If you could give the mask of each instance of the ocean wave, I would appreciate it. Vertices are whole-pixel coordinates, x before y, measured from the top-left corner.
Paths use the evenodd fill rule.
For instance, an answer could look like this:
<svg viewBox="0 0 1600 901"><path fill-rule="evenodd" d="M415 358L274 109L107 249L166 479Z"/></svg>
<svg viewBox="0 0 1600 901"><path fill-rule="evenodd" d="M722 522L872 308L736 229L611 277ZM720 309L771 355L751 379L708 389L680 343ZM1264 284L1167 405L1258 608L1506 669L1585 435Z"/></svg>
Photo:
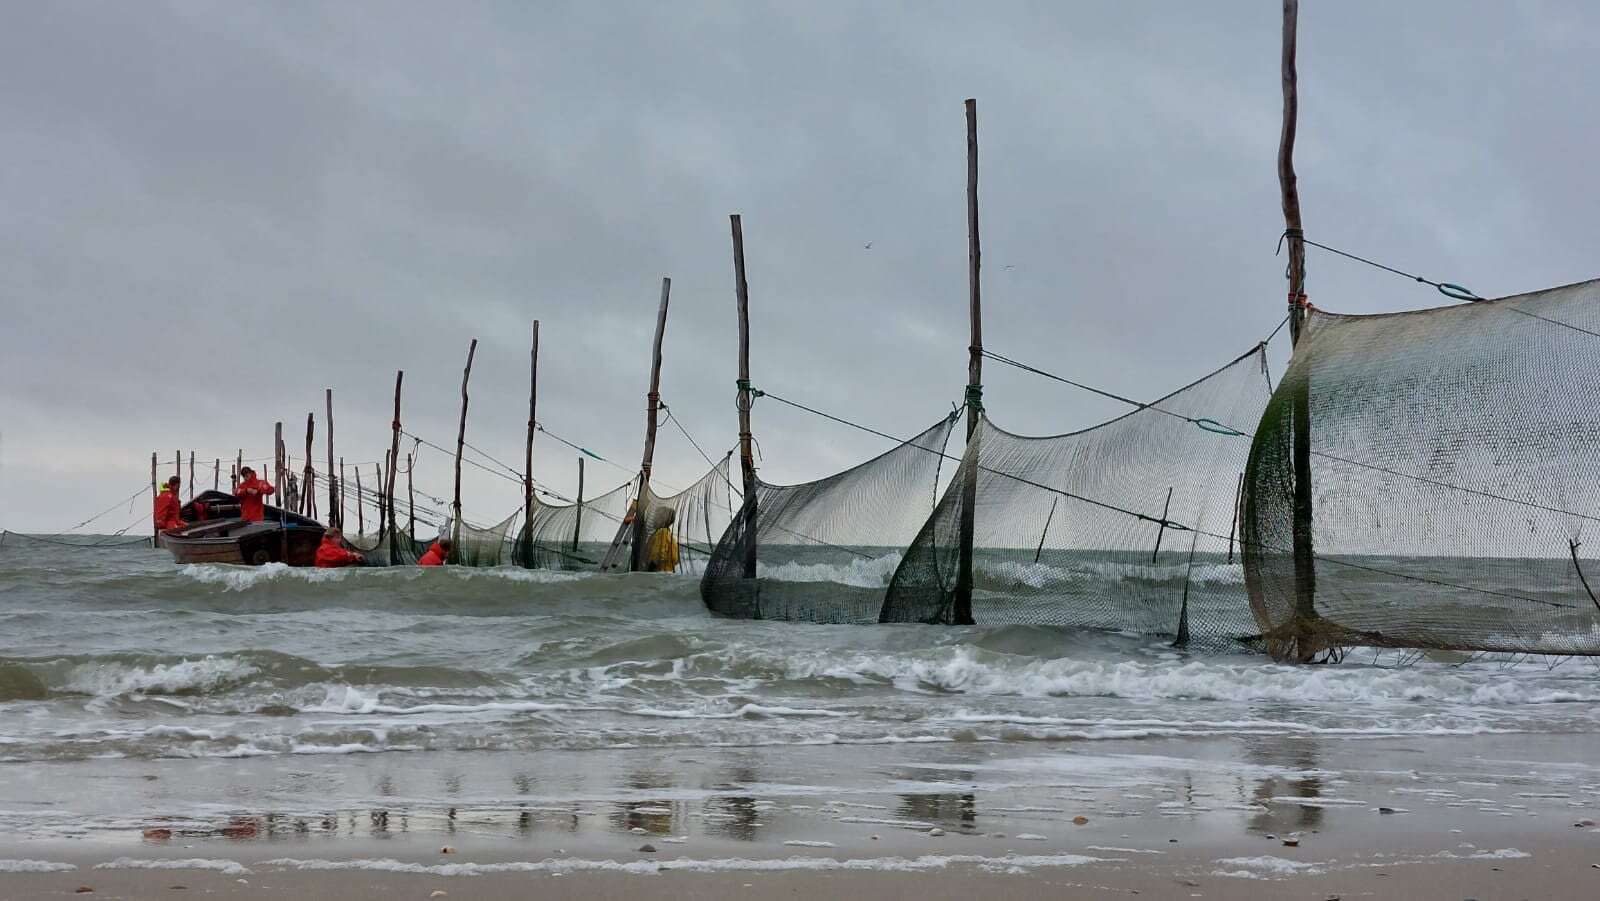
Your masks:
<svg viewBox="0 0 1600 901"><path fill-rule="evenodd" d="M768 564L758 560L758 577L783 582L808 583L829 583L868 588L886 587L902 560L902 553L892 552L883 556L870 558L854 558L846 564L789 562L780 564Z"/></svg>

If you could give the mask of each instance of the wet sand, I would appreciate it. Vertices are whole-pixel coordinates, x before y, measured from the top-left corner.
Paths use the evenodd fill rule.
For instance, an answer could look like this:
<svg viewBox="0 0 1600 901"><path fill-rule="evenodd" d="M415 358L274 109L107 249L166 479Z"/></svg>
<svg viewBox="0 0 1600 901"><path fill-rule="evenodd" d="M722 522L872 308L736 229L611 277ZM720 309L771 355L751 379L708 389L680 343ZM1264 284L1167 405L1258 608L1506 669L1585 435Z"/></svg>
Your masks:
<svg viewBox="0 0 1600 901"><path fill-rule="evenodd" d="M812 896L971 899L979 892L1012 898L1140 896L1163 898L1591 898L1600 893L1600 771L1586 742L1552 735L1481 735L1399 739L1261 737L1241 739L735 748L680 751L638 749L537 754L328 755L224 761L104 761L74 783L42 764L0 771L6 814L0 818L0 898L54 897L88 886L100 897L167 898L205 891L223 897L468 897L687 898Z"/></svg>

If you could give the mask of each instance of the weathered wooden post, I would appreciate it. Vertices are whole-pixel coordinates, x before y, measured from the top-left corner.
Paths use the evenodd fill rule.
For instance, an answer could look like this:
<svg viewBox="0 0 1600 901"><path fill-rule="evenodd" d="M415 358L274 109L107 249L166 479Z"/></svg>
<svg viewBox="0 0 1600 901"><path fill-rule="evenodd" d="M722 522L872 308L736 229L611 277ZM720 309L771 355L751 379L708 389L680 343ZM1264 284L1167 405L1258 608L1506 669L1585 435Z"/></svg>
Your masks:
<svg viewBox="0 0 1600 901"><path fill-rule="evenodd" d="M214 462L213 475L213 490L220 490L220 458L216 458Z"/></svg>
<svg viewBox="0 0 1600 901"><path fill-rule="evenodd" d="M733 243L738 324L738 373L736 407L739 419L739 449L741 466L744 522L740 525L745 538L742 563L742 576L747 579L755 579L757 564L757 535L759 515L750 418L754 397L749 371L748 286L743 244L741 215L730 216Z"/></svg>
<svg viewBox="0 0 1600 901"><path fill-rule="evenodd" d="M976 99L967 99L966 105L968 164L967 197L969 228L969 288L970 310L969 377L965 400L967 419L967 443L972 444L982 412L981 272L981 256L978 197L978 153ZM973 552L978 457L974 453L971 466L966 467L962 487L962 504L960 513L958 563L952 619L954 624L972 624Z"/></svg>
<svg viewBox="0 0 1600 901"><path fill-rule="evenodd" d="M408 493L408 532L412 540L415 541L415 498L413 477L412 472L414 465L413 455L408 452L406 469Z"/></svg>
<svg viewBox="0 0 1600 901"><path fill-rule="evenodd" d="M345 495L347 490L347 480L345 472L345 461L341 455L338 459L338 476L337 480L338 488L338 513L337 520L341 529L343 528L344 516ZM359 511L359 498L358 500L358 513ZM358 468L358 480L359 478L359 466Z"/></svg>
<svg viewBox="0 0 1600 901"><path fill-rule="evenodd" d="M521 546L522 565L530 566L532 562L532 522L534 491L532 473L532 459L535 434L537 428L536 419L537 384L539 341L539 320L533 320L530 374L529 416L527 425L524 480L524 515Z"/></svg>
<svg viewBox="0 0 1600 901"><path fill-rule="evenodd" d="M584 495L584 482L585 460L581 455L578 459L578 482L575 515L575 522L572 546L574 554L578 551L581 529Z"/></svg>
<svg viewBox="0 0 1600 901"><path fill-rule="evenodd" d="M356 493L355 506L358 517L358 529L357 536L365 535L363 504L363 490L361 480L359 463L355 468L356 488ZM342 457L340 461L341 469L341 479L343 475L343 461Z"/></svg>
<svg viewBox="0 0 1600 901"><path fill-rule="evenodd" d="M342 465L335 482L334 431L332 389L328 388L325 392L326 418L325 420L328 468L328 508L327 512L330 526L343 529L343 509L342 500L343 480Z"/></svg>
<svg viewBox="0 0 1600 901"><path fill-rule="evenodd" d="M451 535L453 548L451 555L452 559L459 560L461 555L460 536L462 511L461 488L461 471L469 401L468 386L475 351L478 342L474 337L469 347L469 352L464 370L461 391L462 400L454 474L454 489L452 531Z"/></svg>
<svg viewBox="0 0 1600 901"><path fill-rule="evenodd" d="M317 518L315 486L314 451L314 414L308 413L306 422L305 457L305 465L302 480L302 514L315 519Z"/></svg>
<svg viewBox="0 0 1600 901"><path fill-rule="evenodd" d="M1309 382L1293 389L1291 415L1293 478L1293 523L1292 536L1296 599L1293 656L1304 663L1312 659L1317 650L1311 627L1317 616L1315 605L1315 560L1313 544L1312 489L1310 450ZM1296 56L1298 0L1283 0L1282 66L1283 116L1278 162L1278 171L1289 254L1289 310L1291 341L1297 345L1304 327L1306 305L1304 235L1293 158L1298 113Z"/></svg>
<svg viewBox="0 0 1600 901"><path fill-rule="evenodd" d="M189 493L191 502L195 497L195 453L191 450L189 457Z"/></svg>
<svg viewBox="0 0 1600 901"><path fill-rule="evenodd" d="M242 448L237 451L233 477L235 491L239 483L242 479L242 471L244 463L242 456Z"/></svg>
<svg viewBox="0 0 1600 901"><path fill-rule="evenodd" d="M646 542L649 534L646 519L650 517L646 502L649 495L650 476L657 429L660 372L662 361L662 345L667 318L671 282L670 278L663 278L660 303L653 347L650 387L647 396L647 412L646 435L641 468L636 514L633 525L632 570L639 571L646 568Z"/></svg>
<svg viewBox="0 0 1600 901"><path fill-rule="evenodd" d="M152 452L151 459L151 478L152 504L159 497L158 476L158 452ZM153 537L159 540L160 532L160 527L153 524Z"/></svg>
<svg viewBox="0 0 1600 901"><path fill-rule="evenodd" d="M401 399L404 371L400 369L397 373L395 385L394 407L391 446L389 457L388 479L384 487L385 504L387 509L387 527L392 541L397 528L394 496L399 444L402 430L401 417Z"/></svg>

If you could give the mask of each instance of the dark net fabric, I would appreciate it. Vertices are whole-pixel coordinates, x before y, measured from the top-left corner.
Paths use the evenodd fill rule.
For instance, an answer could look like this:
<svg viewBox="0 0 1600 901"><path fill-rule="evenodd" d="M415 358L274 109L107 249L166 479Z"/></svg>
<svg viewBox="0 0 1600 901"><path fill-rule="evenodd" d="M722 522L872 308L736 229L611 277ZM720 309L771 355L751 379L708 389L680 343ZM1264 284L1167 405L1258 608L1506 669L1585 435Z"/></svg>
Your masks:
<svg viewBox="0 0 1600 901"><path fill-rule="evenodd" d="M877 622L881 610L887 581L902 553L934 505L944 450L956 418L945 418L911 440L874 459L825 479L786 487L759 481L753 505L748 499L715 548L701 582L702 599L713 612L740 618L838 623ZM755 578L746 577L747 559L756 561Z"/></svg>
<svg viewBox="0 0 1600 901"><path fill-rule="evenodd" d="M0 531L0 548L55 547L86 550L132 548L152 548L155 544L150 536L67 534L35 534Z"/></svg>
<svg viewBox="0 0 1600 901"><path fill-rule="evenodd" d="M1258 430L1248 471L1245 523L1247 584L1253 609L1273 654L1283 659L1313 659L1329 649L1352 645L1572 654L1600 654L1600 613L1579 576L1600 590L1600 319L1600 281L1440 309L1374 316L1311 313L1289 368ZM1294 556L1294 407L1300 403L1308 418L1312 579L1298 589Z"/></svg>
<svg viewBox="0 0 1600 901"><path fill-rule="evenodd" d="M512 552L508 538L512 525L521 514L520 510L498 523L487 526L475 526L463 521L455 531L455 547L448 562L453 565L480 567L494 567L511 560ZM446 534L451 532L447 527Z"/></svg>
<svg viewBox="0 0 1600 901"><path fill-rule="evenodd" d="M592 498L583 499L582 504L551 504L535 498L532 515L513 541L513 560L517 565L529 568L568 570L588 570L597 569L627 512L636 483L630 482Z"/></svg>
<svg viewBox="0 0 1600 901"><path fill-rule="evenodd" d="M975 478L972 614L978 624L1031 624L1128 631L1185 638L1243 638L1256 633L1243 586L1242 563L1233 537L1238 491L1250 445L1248 434L1271 395L1263 349L1259 347L1215 373L1133 413L1084 431L1053 437L1026 437L1008 433L982 418L951 485L894 574L881 614L884 622L952 622L965 479Z"/></svg>

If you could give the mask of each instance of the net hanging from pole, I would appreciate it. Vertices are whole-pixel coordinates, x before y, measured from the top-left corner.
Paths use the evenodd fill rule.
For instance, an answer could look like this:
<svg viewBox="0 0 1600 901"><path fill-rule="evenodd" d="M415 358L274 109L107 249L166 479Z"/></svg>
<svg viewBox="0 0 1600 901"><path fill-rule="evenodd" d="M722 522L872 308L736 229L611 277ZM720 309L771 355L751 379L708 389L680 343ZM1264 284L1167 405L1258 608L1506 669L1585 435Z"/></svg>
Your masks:
<svg viewBox="0 0 1600 901"><path fill-rule="evenodd" d="M1600 280L1492 301L1395 314L1350 317L1311 310L1289 367L1258 428L1247 472L1244 524L1247 589L1270 652L1282 659L1305 660L1350 645L1600 655L1600 609L1582 582L1600 591L1600 336ZM1298 588L1293 553L1294 505L1293 406L1308 409L1313 581Z"/></svg>
<svg viewBox="0 0 1600 901"><path fill-rule="evenodd" d="M877 622L888 578L935 502L944 449L957 419L952 413L916 437L867 462L824 479L786 487L757 481L753 527L749 498L717 544L701 581L702 600L715 613L739 618L840 623ZM756 578L745 578L744 566L753 542Z"/></svg>
<svg viewBox="0 0 1600 901"><path fill-rule="evenodd" d="M346 542L355 550L364 555L368 566L415 566L427 549L427 545L416 541L411 536L415 523L408 527L392 533L386 526L380 533L353 537L346 536Z"/></svg>
<svg viewBox="0 0 1600 901"><path fill-rule="evenodd" d="M512 525L522 513L518 510L499 523L487 526L473 526L463 521L460 525L456 548L451 552L450 565L480 567L492 567L511 560L512 552L508 538ZM447 536L451 534L452 525L447 521L441 533Z"/></svg>
<svg viewBox="0 0 1600 901"><path fill-rule="evenodd" d="M566 570L589 570L597 568L629 507L636 485L631 481L595 497L584 499L580 508L578 504L552 504L535 496L531 515L513 542L514 564L527 568Z"/></svg>
<svg viewBox="0 0 1600 901"><path fill-rule="evenodd" d="M730 453L692 485L671 496L657 496L647 485L642 502L638 505L639 515L645 516L647 540L659 528L668 527L678 544L680 559L676 572L696 575L703 574L716 544L725 533L733 519L732 491L729 476ZM671 511L670 524L667 511Z"/></svg>
<svg viewBox="0 0 1600 901"><path fill-rule="evenodd" d="M1261 345L1223 368L1166 397L1119 418L1082 431L1053 437L1027 437L1009 433L982 418L953 480L894 574L882 611L882 622L952 623L964 479L976 477L972 614L978 624L1027 624L1130 631L1181 638L1243 638L1256 633L1244 591L1241 559L1230 541L1240 481L1249 448L1248 437L1271 393Z"/></svg>

